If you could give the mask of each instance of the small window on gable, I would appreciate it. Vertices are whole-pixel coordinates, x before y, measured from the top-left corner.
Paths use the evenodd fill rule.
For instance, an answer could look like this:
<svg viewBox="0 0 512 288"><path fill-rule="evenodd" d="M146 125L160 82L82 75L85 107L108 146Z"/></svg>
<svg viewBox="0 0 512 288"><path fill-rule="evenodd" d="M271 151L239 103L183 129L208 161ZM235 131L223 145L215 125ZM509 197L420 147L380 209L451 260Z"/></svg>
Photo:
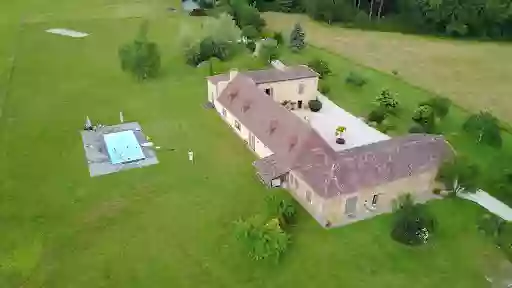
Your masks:
<svg viewBox="0 0 512 288"><path fill-rule="evenodd" d="M239 123L236 119L234 122L234 127L239 131L241 131L241 127L240 122Z"/></svg>
<svg viewBox="0 0 512 288"><path fill-rule="evenodd" d="M312 204L312 194L310 190L307 190L305 195L306 199L309 204Z"/></svg>
<svg viewBox="0 0 512 288"><path fill-rule="evenodd" d="M296 135L294 135L290 137L289 142L289 151L290 151L297 145L298 141L298 136Z"/></svg>
<svg viewBox="0 0 512 288"><path fill-rule="evenodd" d="M305 84L303 83L299 83L298 89L298 93L301 94L305 93L304 92Z"/></svg>
<svg viewBox="0 0 512 288"><path fill-rule="evenodd" d="M222 114L225 118L227 116L227 112L226 108L223 108L222 110Z"/></svg>

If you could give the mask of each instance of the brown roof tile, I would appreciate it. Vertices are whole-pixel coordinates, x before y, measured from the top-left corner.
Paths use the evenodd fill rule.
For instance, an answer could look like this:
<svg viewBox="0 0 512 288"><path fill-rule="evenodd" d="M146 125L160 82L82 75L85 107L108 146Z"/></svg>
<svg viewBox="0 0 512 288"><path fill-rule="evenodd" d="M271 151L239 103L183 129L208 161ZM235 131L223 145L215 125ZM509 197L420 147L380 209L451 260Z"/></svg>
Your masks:
<svg viewBox="0 0 512 288"><path fill-rule="evenodd" d="M301 165L291 168L302 174L306 182L316 190L319 195L326 198L330 198L338 195L354 193L361 189L379 185L427 171L438 166L444 158L451 156L451 150L442 136L415 134L399 137L338 152L335 158L326 157L320 154L304 155L302 161L311 165L307 166Z"/></svg>
<svg viewBox="0 0 512 288"><path fill-rule="evenodd" d="M290 80L294 80L307 78L318 77L317 73L308 67L303 65L296 66L292 66L288 67L284 70L276 69L274 68L262 70L255 70L251 71L241 72L240 73L247 76L253 80L257 84L275 82ZM221 74L207 77L208 80L214 84L216 84L222 81L229 81L229 73L225 74Z"/></svg>
<svg viewBox="0 0 512 288"><path fill-rule="evenodd" d="M375 186L423 172L438 166L443 159L451 155L451 151L443 137L431 135L413 134L350 149L339 152L335 152L321 136L306 123L277 103L256 86L255 81L240 73L234 80L229 83L217 100L275 154L259 160L254 163L263 181L269 183L272 179L290 170L297 171L313 190L321 197L328 198L343 194L348 194L356 192L363 188Z"/></svg>

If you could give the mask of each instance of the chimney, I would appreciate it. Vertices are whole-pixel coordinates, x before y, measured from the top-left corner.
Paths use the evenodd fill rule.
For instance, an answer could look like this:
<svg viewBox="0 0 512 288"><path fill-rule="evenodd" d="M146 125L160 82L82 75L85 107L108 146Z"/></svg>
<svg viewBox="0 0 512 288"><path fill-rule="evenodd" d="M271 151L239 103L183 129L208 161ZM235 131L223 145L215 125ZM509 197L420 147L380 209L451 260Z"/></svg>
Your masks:
<svg viewBox="0 0 512 288"><path fill-rule="evenodd" d="M238 72L238 70L234 68L230 70L229 75L229 81L231 81L237 76Z"/></svg>

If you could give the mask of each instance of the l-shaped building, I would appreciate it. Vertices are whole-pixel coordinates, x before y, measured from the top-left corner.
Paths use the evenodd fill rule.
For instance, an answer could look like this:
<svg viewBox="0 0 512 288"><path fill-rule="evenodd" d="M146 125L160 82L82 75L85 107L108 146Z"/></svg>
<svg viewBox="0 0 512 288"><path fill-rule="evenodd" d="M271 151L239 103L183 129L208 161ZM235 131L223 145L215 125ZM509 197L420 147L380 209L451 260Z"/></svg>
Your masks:
<svg viewBox="0 0 512 288"><path fill-rule="evenodd" d="M260 159L253 163L260 180L270 187L283 187L289 190L292 196L324 227L339 226L391 211L393 200L403 193L412 193L417 201L423 202L433 198L432 190L438 168L444 159L451 156L451 148L442 136L419 134L390 138L385 134L376 141L356 142L356 134L380 133L359 119L347 113L353 126L343 123L353 136L346 135L347 145L336 144L321 131L322 125L312 125L307 117L298 116L309 112L308 102L318 97L318 74L306 66L294 66L242 72L233 70L226 74L207 77L208 99L222 118Z"/></svg>

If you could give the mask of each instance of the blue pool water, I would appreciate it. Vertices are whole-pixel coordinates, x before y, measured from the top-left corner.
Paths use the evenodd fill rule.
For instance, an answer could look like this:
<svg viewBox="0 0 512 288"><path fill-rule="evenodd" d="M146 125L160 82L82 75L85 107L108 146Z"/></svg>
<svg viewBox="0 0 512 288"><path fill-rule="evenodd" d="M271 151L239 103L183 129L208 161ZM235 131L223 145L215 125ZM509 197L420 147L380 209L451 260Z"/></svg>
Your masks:
<svg viewBox="0 0 512 288"><path fill-rule="evenodd" d="M121 131L123 132L112 133L104 135L104 139L110 159L112 164L117 164L139 160L145 158L142 149L137 140L135 135L134 135L133 131Z"/></svg>

